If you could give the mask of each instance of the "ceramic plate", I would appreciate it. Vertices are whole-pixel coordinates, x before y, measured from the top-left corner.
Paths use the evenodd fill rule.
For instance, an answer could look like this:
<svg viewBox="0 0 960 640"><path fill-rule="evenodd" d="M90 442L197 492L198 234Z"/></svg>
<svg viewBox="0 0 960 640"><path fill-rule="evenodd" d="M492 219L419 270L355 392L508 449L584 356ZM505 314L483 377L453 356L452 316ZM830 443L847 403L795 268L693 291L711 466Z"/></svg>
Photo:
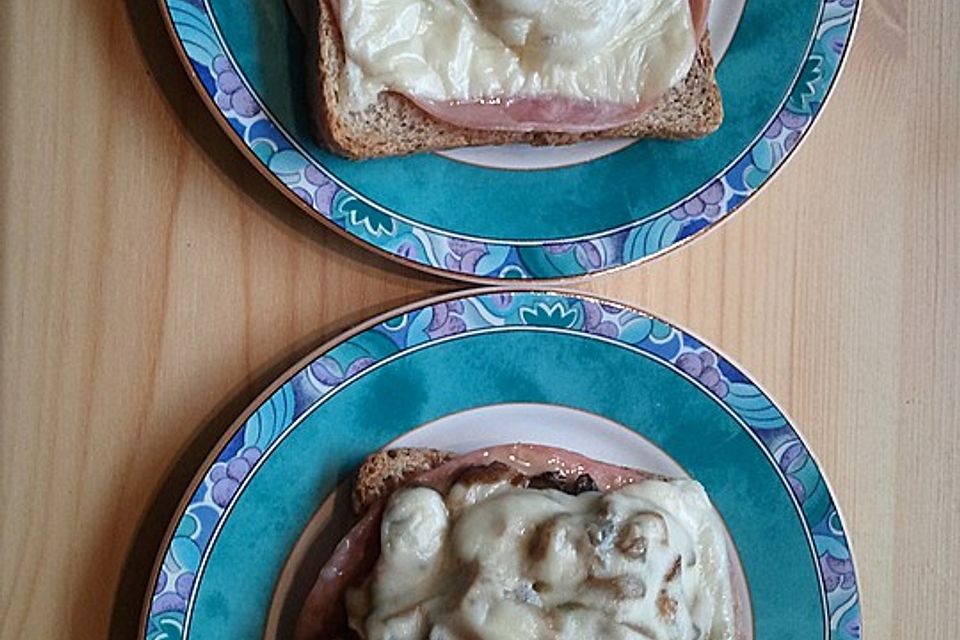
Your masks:
<svg viewBox="0 0 960 640"><path fill-rule="evenodd" d="M526 147L486 148L353 163L325 152L311 139L305 89L304 41L283 0L159 0L180 51L202 95L251 161L309 213L351 238L387 256L433 272L469 280L571 278L624 266L658 255L722 221L754 194L779 168L811 126L837 76L852 33L859 0L713 0L710 23L726 115L720 131L699 141L604 141L563 148L533 149Z"/></svg>
<svg viewBox="0 0 960 640"><path fill-rule="evenodd" d="M167 535L144 607L142 637L150 640L286 638L305 587L349 522L341 492L365 455L392 442L465 450L502 442L525 441L559 445L601 459L696 478L705 486L727 527L746 583L754 636L761 640L859 639L860 610L856 576L846 533L827 483L800 436L768 396L730 361L691 335L654 318L616 304L559 292L487 290L444 297L383 316L314 353L284 376L242 415L211 453L183 501Z"/></svg>

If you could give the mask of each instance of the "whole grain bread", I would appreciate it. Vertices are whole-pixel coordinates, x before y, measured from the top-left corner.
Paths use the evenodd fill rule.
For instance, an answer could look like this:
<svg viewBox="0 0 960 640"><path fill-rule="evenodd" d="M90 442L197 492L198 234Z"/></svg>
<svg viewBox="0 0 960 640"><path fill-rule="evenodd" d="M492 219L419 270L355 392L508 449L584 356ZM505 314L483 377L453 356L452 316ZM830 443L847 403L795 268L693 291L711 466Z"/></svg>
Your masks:
<svg viewBox="0 0 960 640"><path fill-rule="evenodd" d="M592 139L630 137L643 138L686 139L702 137L716 130L722 122L723 110L708 33L702 40L694 63L686 78L668 92L655 107L634 123L601 131L584 133L540 132L511 132L463 128L435 119L399 93L382 92L377 102L362 111L350 110L341 92L341 78L345 68L345 51L336 16L329 0L316 0L316 20L309 47L312 53L308 78L313 127L316 137L335 153L356 159L398 155L468 146L526 143L537 146L571 144Z"/></svg>
<svg viewBox="0 0 960 640"><path fill-rule="evenodd" d="M434 468L453 458L453 454L430 448L396 448L374 453L367 457L361 465L356 475L352 499L355 512L360 515L371 505L381 498L393 492L409 478Z"/></svg>

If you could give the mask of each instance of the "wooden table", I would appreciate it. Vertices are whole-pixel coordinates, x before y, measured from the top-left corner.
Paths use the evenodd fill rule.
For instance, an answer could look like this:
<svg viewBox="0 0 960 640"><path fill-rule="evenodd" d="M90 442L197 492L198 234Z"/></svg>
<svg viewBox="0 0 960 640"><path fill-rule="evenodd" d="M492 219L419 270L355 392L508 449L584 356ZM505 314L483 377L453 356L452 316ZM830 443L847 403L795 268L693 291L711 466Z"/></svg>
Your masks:
<svg viewBox="0 0 960 640"><path fill-rule="evenodd" d="M145 575L175 500L206 448L261 388L311 348L372 314L457 286L389 263L345 241L302 215L246 162L204 109L176 59L151 0L130 0L128 7L108 0L8 1L0 3L2 150L0 450L0 638L14 640L133 637ZM581 288L640 305L694 330L742 362L792 414L828 473L848 521L858 556L868 638L951 639L960 636L960 338L960 3L944 0L867 0L853 56L827 110L802 150L769 188L722 229L654 263L582 284Z"/></svg>

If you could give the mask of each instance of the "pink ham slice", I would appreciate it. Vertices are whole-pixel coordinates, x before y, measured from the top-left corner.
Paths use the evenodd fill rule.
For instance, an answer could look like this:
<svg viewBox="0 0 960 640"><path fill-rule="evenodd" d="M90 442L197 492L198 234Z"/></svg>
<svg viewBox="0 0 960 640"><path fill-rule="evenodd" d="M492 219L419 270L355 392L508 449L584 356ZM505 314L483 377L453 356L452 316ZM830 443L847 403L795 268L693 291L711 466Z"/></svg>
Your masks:
<svg viewBox="0 0 960 640"><path fill-rule="evenodd" d="M658 100L629 105L617 103L579 100L557 96L509 99L495 102L438 102L409 97L421 109L438 119L464 128L502 131L583 133L613 128L634 122L651 108Z"/></svg>
<svg viewBox="0 0 960 640"><path fill-rule="evenodd" d="M708 17L710 4L710 0L690 0L692 19L698 44L706 33L708 25Z"/></svg>
<svg viewBox="0 0 960 640"><path fill-rule="evenodd" d="M496 101L442 102L420 99L415 96L407 96L419 107L438 119L464 128L522 132L551 132L580 133L603 130L622 126L638 120L659 101L660 96L637 104L626 104L572 99L558 96L504 98ZM692 18L698 44L706 32L709 0L690 0Z"/></svg>
<svg viewBox="0 0 960 640"><path fill-rule="evenodd" d="M339 637L345 625L344 598L347 588L359 583L372 568L379 554L380 526L384 505L382 501L370 508L339 544L321 571L315 584L307 597L296 629L295 640L319 640ZM654 477L647 472L596 461L576 453L553 447L528 444L517 444L493 447L465 454L416 477L412 483L416 486L428 486L445 493L460 472L469 467L501 462L529 476L551 471L559 471L566 476L589 474L601 490L605 491Z"/></svg>

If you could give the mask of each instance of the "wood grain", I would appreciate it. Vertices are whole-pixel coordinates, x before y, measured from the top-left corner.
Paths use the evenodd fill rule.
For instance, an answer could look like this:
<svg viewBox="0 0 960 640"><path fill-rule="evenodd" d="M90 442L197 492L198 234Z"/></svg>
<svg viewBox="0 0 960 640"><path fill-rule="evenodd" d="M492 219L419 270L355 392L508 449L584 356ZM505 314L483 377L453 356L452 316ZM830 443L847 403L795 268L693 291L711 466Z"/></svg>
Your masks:
<svg viewBox="0 0 960 640"><path fill-rule="evenodd" d="M263 386L311 347L372 314L454 286L378 259L308 220L262 179L224 137L187 83L150 1L0 2L0 141L0 552L0 639L131 638L147 569L178 493L209 444ZM954 638L960 635L960 524L957 428L960 424L960 4L946 0L868 0L848 69L821 121L790 165L741 215L691 246L648 265L585 283L582 288L642 306L677 322L720 346L755 375L795 418L829 475L846 515L858 556L868 638Z"/></svg>

